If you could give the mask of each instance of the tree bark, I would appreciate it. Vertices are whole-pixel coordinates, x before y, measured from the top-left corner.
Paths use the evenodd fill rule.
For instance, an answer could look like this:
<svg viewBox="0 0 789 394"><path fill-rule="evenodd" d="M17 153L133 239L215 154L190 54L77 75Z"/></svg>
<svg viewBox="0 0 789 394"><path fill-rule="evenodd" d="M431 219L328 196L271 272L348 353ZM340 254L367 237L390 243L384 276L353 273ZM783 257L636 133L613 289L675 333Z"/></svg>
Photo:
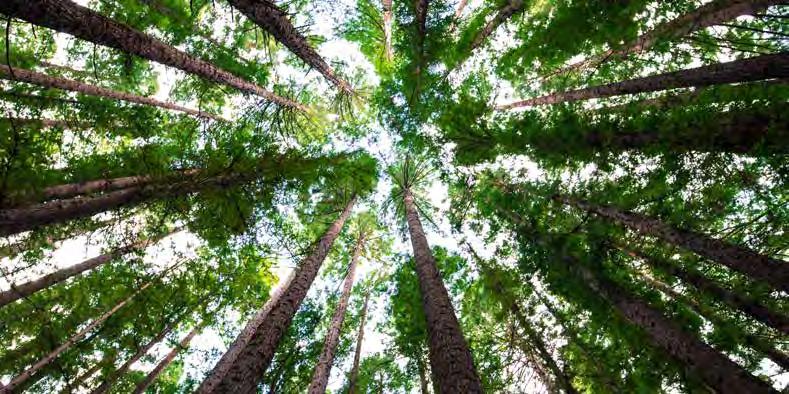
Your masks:
<svg viewBox="0 0 789 394"><path fill-rule="evenodd" d="M279 8L270 0L227 0L231 5L240 11L252 21L271 35L311 67L317 70L327 79L346 93L353 94L354 92L351 86L348 82L337 76L335 72L307 41L305 37L292 25L285 12Z"/></svg>
<svg viewBox="0 0 789 394"><path fill-rule="evenodd" d="M661 40L672 40L683 37L691 33L709 27L714 26L742 15L752 15L772 5L783 3L781 0L714 0L694 10L675 19L659 25L640 36L634 41L618 49L610 49L598 55L567 66L553 72L548 76L553 76L572 71L579 71L597 66L609 60L623 59L630 55L644 52L650 49L653 45Z"/></svg>
<svg viewBox="0 0 789 394"><path fill-rule="evenodd" d="M420 381L420 394L429 394L428 383L425 363L421 355L417 360L417 365Z"/></svg>
<svg viewBox="0 0 789 394"><path fill-rule="evenodd" d="M482 385L475 369L472 356L465 340L446 289L424 233L411 190L405 189L403 197L407 221L413 250L423 307L427 324L429 355L433 377L442 393L482 393Z"/></svg>
<svg viewBox="0 0 789 394"><path fill-rule="evenodd" d="M91 269L98 267L119 257L139 250L143 250L152 244L174 233L176 231L171 231L148 239L140 240L131 244L120 247L108 252L74 265L60 269L54 272L37 279L19 285L11 284L10 289L0 293L0 307L10 304L20 299L28 297L37 292L48 288Z"/></svg>
<svg viewBox="0 0 789 394"><path fill-rule="evenodd" d="M70 91L92 96L144 105L152 106L188 114L193 116L223 121L229 122L220 116L177 105L172 103L164 102L151 98L145 97L101 87L63 78L56 77L20 68L12 68L6 65L0 65L0 78L12 81L19 81L47 88L52 88ZM0 10L4 7L0 4Z"/></svg>
<svg viewBox="0 0 789 394"><path fill-rule="evenodd" d="M494 18L484 25L482 29L475 34L470 46L470 52L475 50L482 46L493 32L501 25L511 18L515 14L523 10L524 4L524 0L509 0L504 7L500 8Z"/></svg>
<svg viewBox="0 0 789 394"><path fill-rule="evenodd" d="M382 0L383 16L384 43L385 45L385 58L389 61L393 59L392 42L392 0Z"/></svg>
<svg viewBox="0 0 789 394"><path fill-rule="evenodd" d="M643 235L652 236L674 245L690 250L710 260L717 262L754 280L765 282L778 291L789 291L789 266L786 262L760 254L750 249L713 238L703 234L674 227L657 219L651 218L637 213L622 211L614 207L591 204L586 201L558 195L554 199L567 205L573 206L587 212L593 213L625 226Z"/></svg>
<svg viewBox="0 0 789 394"><path fill-rule="evenodd" d="M332 319L329 330L327 333L323 349L313 373L312 380L308 388L308 394L325 394L338 343L339 341L348 304L353 286L358 259L364 247L365 239L364 235L360 235L356 242L343 286L342 293Z"/></svg>
<svg viewBox="0 0 789 394"><path fill-rule="evenodd" d="M775 54L762 55L746 59L738 60L690 69L633 79L625 81L563 92L555 93L540 97L515 102L496 107L497 111L523 107L536 106L623 95L658 91L677 88L698 87L740 82L756 81L777 78L785 78L789 76L789 53L779 53Z"/></svg>
<svg viewBox="0 0 789 394"><path fill-rule="evenodd" d="M181 351L187 348L192 340L202 329L202 325L197 325L181 340L179 344L170 351L163 360L159 362L155 368L141 381L135 386L134 394L143 394L150 385L154 383L157 378L164 370L168 366L172 363Z"/></svg>
<svg viewBox="0 0 789 394"><path fill-rule="evenodd" d="M341 214L327 230L317 243L311 254L303 261L292 282L283 293L281 298L274 304L269 314L256 329L249 342L239 354L220 382L210 390L202 390L201 393L226 393L253 394L263 374L270 364L279 343L289 326L296 312L300 306L316 276L319 269L350 214L356 199L354 196L348 203Z"/></svg>
<svg viewBox="0 0 789 394"><path fill-rule="evenodd" d="M67 0L4 0L0 5L0 12L8 16L14 17L95 43L112 48L179 69L187 73L196 75L213 82L230 86L247 93L255 94L279 105L305 111L307 108L289 99L281 97L253 83L217 67L213 64L197 58L175 48L155 38L133 29L128 26L105 17L98 13Z"/></svg>
<svg viewBox="0 0 789 394"><path fill-rule="evenodd" d="M264 322L269 315L273 307L280 299L283 293L291 284L295 276L295 270L289 274L287 279L277 287L263 306L249 321L217 363L214 368L206 377L197 390L196 393L200 394L213 392L215 388L224 378L228 371L244 348L248 345L257 328Z"/></svg>
<svg viewBox="0 0 789 394"><path fill-rule="evenodd" d="M352 369L350 373L349 382L348 394L356 394L357 390L356 388L357 384L360 362L362 346L364 334L364 328L366 321L367 312L371 290L365 295L365 297L360 318L359 328L357 336L356 345Z"/></svg>

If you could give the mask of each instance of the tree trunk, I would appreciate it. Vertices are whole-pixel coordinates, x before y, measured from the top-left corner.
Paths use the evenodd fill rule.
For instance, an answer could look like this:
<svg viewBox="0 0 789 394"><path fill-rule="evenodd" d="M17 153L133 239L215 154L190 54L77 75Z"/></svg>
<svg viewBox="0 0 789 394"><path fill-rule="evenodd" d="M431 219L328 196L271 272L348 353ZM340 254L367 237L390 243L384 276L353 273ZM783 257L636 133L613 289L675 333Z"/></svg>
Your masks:
<svg viewBox="0 0 789 394"><path fill-rule="evenodd" d="M348 394L356 394L357 389L356 388L360 363L361 353L364 334L364 328L366 321L367 312L371 290L365 295L365 297L361 313L354 357L352 369L350 373Z"/></svg>
<svg viewBox="0 0 789 394"><path fill-rule="evenodd" d="M698 376L708 385L718 392L744 393L778 393L771 386L755 377L721 353L714 349L691 333L686 332L674 322L664 316L658 311L614 283L597 277L594 273L576 261L565 256L565 260L590 289L611 303L616 310L629 322L641 328L656 347L660 348L681 363L692 375Z"/></svg>
<svg viewBox="0 0 789 394"><path fill-rule="evenodd" d="M264 305L249 321L217 363L213 369L206 377L196 392L200 394L213 392L215 388L224 378L228 371L244 348L248 345L257 328L264 322L269 315L274 305L278 303L284 291L289 287L295 276L296 269L289 274L287 279L276 288Z"/></svg>
<svg viewBox="0 0 789 394"><path fill-rule="evenodd" d="M313 373L312 380L308 388L308 394L325 394L330 374L339 340L353 285L358 259L364 247L365 239L364 235L360 235L355 245L344 283L342 293L332 319L329 330L327 333L323 349Z"/></svg>
<svg viewBox="0 0 789 394"><path fill-rule="evenodd" d="M148 353L148 351L161 341L175 328L175 324L169 324L157 335L134 353L131 358L130 358L106 377L98 387L91 391L91 394L103 394L107 393L115 382L128 371L131 366Z"/></svg>
<svg viewBox="0 0 789 394"><path fill-rule="evenodd" d="M45 237L44 241L45 245L53 249L58 247L59 243L65 240L75 238L104 227L115 221L115 217L111 219L102 220L83 228L79 228L73 232L69 231L61 232L55 235ZM36 237L27 237L16 242L4 246L0 246L0 259L8 257L12 258L32 247ZM14 274L16 270L7 274Z"/></svg>
<svg viewBox="0 0 789 394"><path fill-rule="evenodd" d="M113 100L124 101L144 105L152 106L184 113L198 117L208 118L227 122L228 121L220 116L177 105L172 103L164 102L151 98L145 97L101 87L63 78L56 77L37 72L19 68L12 68L5 65L0 65L0 78L12 81L19 81L47 88L53 88L75 92L87 95L100 97Z"/></svg>
<svg viewBox="0 0 789 394"><path fill-rule="evenodd" d="M231 5L240 11L252 21L271 35L311 67L317 70L327 79L346 93L353 94L354 92L351 86L348 82L337 76L330 66L312 47L304 36L295 28L287 17L286 13L279 8L270 0L227 0Z"/></svg>
<svg viewBox="0 0 789 394"><path fill-rule="evenodd" d="M18 285L11 284L10 289L0 293L0 307L7 305L20 299L28 297L37 292L48 288L91 269L98 267L119 257L139 250L143 250L152 244L174 233L176 231L171 231L160 235L124 246L74 265L60 269L35 280Z"/></svg>
<svg viewBox="0 0 789 394"><path fill-rule="evenodd" d="M555 196L554 199L568 205L574 206L584 211L596 214L634 230L643 235L652 236L674 245L690 250L710 260L715 261L747 276L752 279L765 282L780 291L789 291L789 266L786 262L760 254L750 249L713 238L703 234L674 227L657 219L651 218L637 213L622 211L610 206L595 205L586 201L563 196Z"/></svg>
<svg viewBox="0 0 789 394"><path fill-rule="evenodd" d="M731 83L754 81L776 78L785 78L789 76L789 53L778 53L776 54L762 55L745 59L645 77L609 84L556 93L499 106L495 109L502 110L532 106L536 106L623 95L658 91L677 88L699 87Z"/></svg>
<svg viewBox="0 0 789 394"><path fill-rule="evenodd" d="M637 54L649 50L653 45L661 40L668 41L683 37L693 32L707 28L735 18L742 15L753 15L771 5L780 4L782 0L715 0L705 4L689 13L659 25L640 36L634 41L618 49L611 49L591 58L563 67L547 76L553 76L572 71L579 71L597 66L607 61L617 59L623 59L632 54Z"/></svg>
<svg viewBox="0 0 789 394"><path fill-rule="evenodd" d="M382 0L383 16L384 43L385 45L385 58L389 61L393 59L392 42L392 0Z"/></svg>
<svg viewBox="0 0 789 394"><path fill-rule="evenodd" d="M420 381L420 394L429 394L428 383L425 363L421 355L417 360L417 365Z"/></svg>
<svg viewBox="0 0 789 394"><path fill-rule="evenodd" d="M470 53L482 46L493 32L501 25L511 18L515 14L523 10L524 4L524 0L509 0L504 7L500 8L494 18L484 25L482 29L475 34L470 46Z"/></svg>
<svg viewBox="0 0 789 394"><path fill-rule="evenodd" d="M90 368L80 375L72 382L68 382L67 386L61 392L61 394L71 394L75 392L81 392L83 384L102 368L105 366L113 364L117 357L117 354L113 354L108 356L107 356L95 364Z"/></svg>
<svg viewBox="0 0 789 394"><path fill-rule="evenodd" d="M756 300L745 297L721 286L707 278L697 271L682 268L666 260L646 254L642 251L621 246L616 246L632 256L640 258L656 269L674 276L691 285L700 291L705 292L713 296L718 300L732 308L743 312L756 320L785 334L789 334L789 318L779 313L774 312Z"/></svg>
<svg viewBox="0 0 789 394"><path fill-rule="evenodd" d="M156 62L179 69L187 73L196 75L213 82L230 86L247 93L255 94L279 105L306 111L305 107L289 99L278 96L255 84L221 69L210 63L197 58L166 44L155 38L105 17L98 13L67 0L5 0L0 3L0 12L8 16L15 17L37 25L44 26L94 43L112 48Z"/></svg>
<svg viewBox="0 0 789 394"><path fill-rule="evenodd" d="M472 357L465 340L446 289L424 233L411 190L405 189L403 198L419 283L423 307L427 324L429 355L433 377L442 393L482 393L482 386L474 366Z"/></svg>
<svg viewBox="0 0 789 394"><path fill-rule="evenodd" d="M12 394L16 388L22 385L36 373L43 368L51 364L60 354L69 349L79 341L92 330L107 320L115 313L127 304L138 294L153 284L152 280L147 282L109 310L90 323L72 336L65 342L56 348L29 368L13 378L7 385L0 387L0 394Z"/></svg>
<svg viewBox="0 0 789 394"><path fill-rule="evenodd" d="M296 312L300 306L316 276L321 265L351 212L356 199L354 196L345 207L342 213L326 231L317 243L313 251L302 263L292 282L283 293L281 298L273 305L271 310L264 320L255 330L247 345L239 353L236 359L218 384L210 390L202 390L201 393L226 393L251 394L255 392L257 385L270 364L280 340L287 330Z"/></svg>
<svg viewBox="0 0 789 394"><path fill-rule="evenodd" d="M197 325L182 339L180 343L171 350L162 361L160 361L154 369L141 381L135 386L134 394L143 394L150 385L154 383L157 378L164 370L168 366L172 363L180 352L188 347L193 338L201 331L203 325Z"/></svg>

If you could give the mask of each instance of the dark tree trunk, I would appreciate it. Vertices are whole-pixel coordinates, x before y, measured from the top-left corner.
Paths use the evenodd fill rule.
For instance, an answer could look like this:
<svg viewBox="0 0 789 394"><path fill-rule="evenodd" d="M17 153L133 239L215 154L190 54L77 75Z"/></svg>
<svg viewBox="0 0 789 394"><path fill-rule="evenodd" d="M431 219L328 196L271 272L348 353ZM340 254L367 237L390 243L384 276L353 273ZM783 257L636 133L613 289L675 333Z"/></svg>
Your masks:
<svg viewBox="0 0 789 394"><path fill-rule="evenodd" d="M352 369L350 373L348 394L356 394L357 389L356 389L358 378L362 346L364 334L364 328L366 321L367 312L371 291L368 292L365 297L361 313L359 327L357 337Z"/></svg>
<svg viewBox="0 0 789 394"><path fill-rule="evenodd" d="M204 393L227 393L250 394L254 393L259 382L262 378L264 373L269 366L281 339L289 327L296 312L300 306L316 276L321 265L351 212L356 198L352 198L345 207L342 213L326 231L315 246L312 253L303 261L294 278L266 318L256 329L245 348L241 351L232 365L219 383L210 390L200 391Z"/></svg>
<svg viewBox="0 0 789 394"><path fill-rule="evenodd" d="M481 30L476 33L470 45L470 51L474 51L483 45L491 34L501 25L511 18L515 14L523 10L524 4L524 0L509 0L506 5L500 8L494 18L484 25Z"/></svg>
<svg viewBox="0 0 789 394"><path fill-rule="evenodd" d="M586 201L563 196L555 196L556 200L588 212L593 213L625 226L643 235L652 236L674 245L690 250L706 258L721 264L745 275L752 279L765 282L780 291L789 291L789 266L786 262L760 254L750 249L713 238L703 234L674 227L657 219L651 218L637 213L622 211L614 207L591 204Z"/></svg>
<svg viewBox="0 0 789 394"><path fill-rule="evenodd" d="M410 191L406 189L403 196L407 221L413 250L423 307L427 324L429 355L433 377L441 393L482 393L482 386L474 366L473 359L463 335L448 294L441 277L423 230L413 196Z"/></svg>
<svg viewBox="0 0 789 394"><path fill-rule="evenodd" d="M699 87L741 82L757 81L775 78L785 78L789 76L789 54L785 53L762 55L745 59L645 77L604 85L556 93L499 106L497 110L504 110L523 107L544 105L624 95L658 91L677 88Z"/></svg>
<svg viewBox="0 0 789 394"><path fill-rule="evenodd" d="M298 32L287 17L286 13L270 0L227 0L233 7L239 10L252 21L271 35L311 67L315 69L340 89L348 93L354 93L351 85L346 81L338 77L325 60L312 47L304 36Z"/></svg>
<svg viewBox="0 0 789 394"><path fill-rule="evenodd" d="M392 60L393 56L392 45L392 0L382 0L383 18L384 41L385 49L385 58L388 60Z"/></svg>
<svg viewBox="0 0 789 394"><path fill-rule="evenodd" d="M217 120L228 121L220 116L188 108L171 103L161 101L151 98L118 91L63 78L55 77L40 73L20 68L11 68L6 65L0 65L0 78L15 81L19 81L47 88L53 88L75 92L87 95L100 97L113 100L124 101L144 105L152 106L184 113L198 117L207 118Z"/></svg>
<svg viewBox="0 0 789 394"><path fill-rule="evenodd" d="M358 259L364 247L365 239L363 234L358 239L354 249L343 286L342 293L335 311L327 334L325 340L324 346L313 373L312 380L308 390L308 394L325 394L337 347L339 342L344 320L353 285Z"/></svg>
<svg viewBox="0 0 789 394"><path fill-rule="evenodd" d="M135 386L134 394L143 394L149 386L154 383L157 378L164 370L168 366L172 363L181 351L187 348L192 340L201 330L203 326L199 325L193 328L180 342L180 343L171 350L162 361L160 361L154 369L141 381Z"/></svg>
<svg viewBox="0 0 789 394"><path fill-rule="evenodd" d="M0 12L6 15L18 18L34 24L47 27L60 32L72 35L81 39L112 48L156 62L179 69L187 73L196 75L213 82L230 86L247 93L255 94L279 105L306 111L305 107L289 99L281 97L253 83L221 69L210 63L197 58L166 44L155 38L133 29L128 26L105 17L98 13L67 0L5 0L0 3Z"/></svg>

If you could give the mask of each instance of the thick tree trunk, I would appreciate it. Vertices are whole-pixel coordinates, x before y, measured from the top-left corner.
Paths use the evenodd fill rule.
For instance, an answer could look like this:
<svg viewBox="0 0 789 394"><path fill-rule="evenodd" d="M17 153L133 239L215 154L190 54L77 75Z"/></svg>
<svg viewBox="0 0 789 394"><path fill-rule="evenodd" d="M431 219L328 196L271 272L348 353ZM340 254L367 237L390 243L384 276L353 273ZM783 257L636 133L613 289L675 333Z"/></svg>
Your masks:
<svg viewBox="0 0 789 394"><path fill-rule="evenodd" d="M675 19L659 25L640 36L634 41L618 49L611 49L591 58L566 66L550 74L549 76L557 75L572 71L580 71L597 66L609 60L622 59L632 54L636 54L647 51L656 43L662 40L668 41L683 37L693 32L722 23L742 15L752 15L766 8L771 5L780 4L783 0L714 0L694 10Z"/></svg>
<svg viewBox="0 0 789 394"><path fill-rule="evenodd" d="M392 10L392 0L382 0L383 18L384 41L385 49L385 58L388 60L392 60L393 56L392 45L392 19L393 15Z"/></svg>
<svg viewBox="0 0 789 394"><path fill-rule="evenodd" d="M483 45L491 34L501 25L511 18L515 14L523 10L524 4L524 0L509 0L504 7L500 8L494 18L484 25L482 29L476 33L470 45L470 51L474 51Z"/></svg>
<svg viewBox="0 0 789 394"><path fill-rule="evenodd" d="M192 340L202 329L202 325L197 325L180 342L180 343L171 350L142 381L137 384L134 391L134 394L143 394L150 385L153 384L158 377L164 370L168 366L173 362L180 352L187 348Z"/></svg>
<svg viewBox="0 0 789 394"><path fill-rule="evenodd" d="M138 349L129 359L107 376L98 387L92 390L90 394L104 394L108 392L117 379L126 374L130 367L140 359L147 354L150 349L160 342L175 328L175 324L169 324L157 335L143 346Z"/></svg>
<svg viewBox="0 0 789 394"><path fill-rule="evenodd" d="M148 281L130 295L73 335L65 342L60 345L29 368L13 378L7 385L0 387L0 394L9 394L13 393L15 389L22 385L41 369L51 364L60 354L69 349L87 335L92 330L106 321L115 313L126 305L137 295L153 284L153 281Z"/></svg>
<svg viewBox="0 0 789 394"><path fill-rule="evenodd" d="M7 305L20 299L28 297L37 292L48 288L86 271L91 270L115 259L119 257L139 250L143 250L150 245L174 233L176 231L171 231L149 239L140 240L134 243L120 247L109 252L68 267L63 268L37 279L21 284L11 284L10 289L0 293L0 307Z"/></svg>
<svg viewBox="0 0 789 394"><path fill-rule="evenodd" d="M641 300L633 296L614 283L597 277L594 273L576 261L565 258L565 260L586 284L591 289L609 302L626 320L642 329L653 344L677 360L693 375L700 377L708 385L718 392L745 393L778 393L772 387L752 375L720 352L714 349L691 333L684 331L681 327Z"/></svg>
<svg viewBox="0 0 789 394"><path fill-rule="evenodd" d="M357 385L361 354L362 346L364 335L364 330L371 291L369 290L365 297L361 313L359 327L357 337L352 369L350 373L349 382L348 394L356 394L357 390Z"/></svg>
<svg viewBox="0 0 789 394"><path fill-rule="evenodd" d="M281 339L286 332L296 312L300 306L315 278L319 269L350 214L356 200L354 196L348 203L341 214L327 230L315 246L312 253L303 261L294 278L279 300L273 306L269 314L257 328L246 346L240 353L219 384L210 390L200 391L204 393L226 393L253 394L263 374L270 364Z"/></svg>
<svg viewBox="0 0 789 394"><path fill-rule="evenodd" d="M19 81L47 88L53 88L70 91L92 96L144 105L152 106L184 113L198 117L208 118L223 121L228 121L220 116L177 105L172 103L164 102L155 99L109 89L88 84L77 81L52 76L25 69L8 67L7 65L0 65L0 78L12 81Z"/></svg>
<svg viewBox="0 0 789 394"><path fill-rule="evenodd" d="M242 12L252 21L271 35L311 67L317 70L327 79L340 89L350 94L355 93L349 83L336 75L334 71L307 41L305 37L295 28L287 17L286 13L279 8L270 0L227 0L231 5Z"/></svg>
<svg viewBox="0 0 789 394"><path fill-rule="evenodd" d="M213 82L230 86L247 93L255 94L279 105L305 111L305 107L289 99L281 97L255 84L221 69L210 63L197 58L166 44L155 38L105 17L98 13L68 0L5 0L0 3L0 12L6 15L18 18L37 25L43 26L101 45L139 56L146 59L179 69L187 73L196 75Z"/></svg>
<svg viewBox="0 0 789 394"><path fill-rule="evenodd" d="M697 87L789 77L789 53L778 53L776 54L762 55L745 59L645 77L615 83L556 93L499 106L497 110L505 110L524 107L536 106L623 95L658 91L677 88Z"/></svg>
<svg viewBox="0 0 789 394"><path fill-rule="evenodd" d="M289 274L286 280L279 285L273 292L264 305L249 321L217 363L211 372L206 377L197 390L196 393L200 394L213 392L216 386L220 383L239 355L248 344L258 327L263 323L270 313L273 307L280 299L284 291L289 287L295 276L296 269Z"/></svg>
<svg viewBox="0 0 789 394"><path fill-rule="evenodd" d="M556 200L587 212L593 213L625 226L643 235L652 236L674 245L690 250L710 260L715 261L747 276L752 279L765 282L780 291L789 291L789 264L780 260L760 254L750 249L713 238L703 234L674 227L657 219L651 218L637 213L622 211L614 207L591 204L586 201L563 196L554 196Z"/></svg>
<svg viewBox="0 0 789 394"><path fill-rule="evenodd" d="M429 355L434 382L436 382L441 393L482 393L482 386L474 366L472 357L462 332L449 297L431 251L419 218L413 195L406 188L404 195L405 212L413 250L423 307L427 324Z"/></svg>
<svg viewBox="0 0 789 394"><path fill-rule="evenodd" d="M358 259L364 247L365 239L364 235L360 235L358 239L353 251L347 274L343 286L342 293L332 319L330 326L325 339L324 346L313 373L312 380L308 388L308 394L325 394L337 347L339 342L344 320L353 286Z"/></svg>

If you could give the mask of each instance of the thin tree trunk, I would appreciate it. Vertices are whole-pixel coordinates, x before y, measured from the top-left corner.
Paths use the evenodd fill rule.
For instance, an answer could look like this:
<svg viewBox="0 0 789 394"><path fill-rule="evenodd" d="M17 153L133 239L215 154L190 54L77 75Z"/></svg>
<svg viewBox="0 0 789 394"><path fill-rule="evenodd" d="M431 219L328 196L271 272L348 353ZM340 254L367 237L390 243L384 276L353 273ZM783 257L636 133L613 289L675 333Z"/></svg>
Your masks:
<svg viewBox="0 0 789 394"><path fill-rule="evenodd" d="M544 96L511 103L499 106L495 109L502 110L532 106L536 106L623 95L658 91L677 88L698 87L740 82L756 81L777 78L785 78L789 76L789 53L778 53L776 54L762 55L746 59L738 60L690 69L644 77L620 82L551 94Z"/></svg>
<svg viewBox="0 0 789 394"><path fill-rule="evenodd" d="M131 244L117 248L111 251L89 259L77 264L63 268L37 279L19 285L11 284L10 289L0 293L0 307L10 304L20 299L28 297L37 292L46 289L84 272L98 267L119 257L139 250L143 250L150 245L176 232L171 230L170 232L159 235L149 239L139 240Z"/></svg>
<svg viewBox="0 0 789 394"><path fill-rule="evenodd" d="M524 0L509 0L504 7L500 8L494 18L487 23L481 30L477 32L472 41L470 47L469 52L476 50L484 44L488 38L497 28L508 20L514 15L522 10L524 6Z"/></svg>
<svg viewBox="0 0 789 394"><path fill-rule="evenodd" d="M412 105L414 104L413 100L418 98L420 90L421 90L422 70L425 60L425 50L424 45L426 33L426 23L429 0L412 0L414 5L415 20L417 35L415 38L415 51L416 55L414 72L415 78L415 87L412 97Z"/></svg>
<svg viewBox="0 0 789 394"><path fill-rule="evenodd" d="M256 329L249 342L240 353L221 381L210 390L201 390L200 393L224 393L253 394L265 371L269 366L281 339L287 330L296 312L300 306L316 276L320 267L350 214L356 200L354 196L348 203L341 214L327 230L317 243L313 251L302 263L292 282L283 293L281 298L273 306L270 313Z"/></svg>
<svg viewBox="0 0 789 394"><path fill-rule="evenodd" d="M421 356L417 360L417 365L420 381L420 390L421 394L429 394L428 383L425 363Z"/></svg>
<svg viewBox="0 0 789 394"><path fill-rule="evenodd" d="M95 363L93 366L77 377L73 382L69 382L67 388L61 391L62 394L69 394L80 390L83 384L104 366L113 363L117 355L113 355L107 359L104 359L99 362Z"/></svg>
<svg viewBox="0 0 789 394"><path fill-rule="evenodd" d="M21 68L12 68L6 65L0 65L0 78L12 81L19 81L47 88L53 88L70 91L92 96L144 105L152 106L184 113L198 117L208 118L227 122L228 121L220 116L177 105L172 103L164 102L154 99L92 85L73 80L52 76Z"/></svg>
<svg viewBox="0 0 789 394"><path fill-rule="evenodd" d="M384 43L385 45L385 58L389 61L393 59L392 42L392 0L382 0L383 16Z"/></svg>
<svg viewBox="0 0 789 394"><path fill-rule="evenodd" d="M166 44L155 38L133 29L128 26L105 17L94 11L67 0L5 0L0 3L0 12L6 15L18 18L37 25L43 26L101 45L116 49L196 75L213 82L230 86L247 93L255 94L279 105L306 111L305 107L289 99L281 97L253 83L221 69L210 63L197 58Z"/></svg>
<svg viewBox="0 0 789 394"><path fill-rule="evenodd" d="M360 235L354 248L346 277L343 286L342 293L332 319L329 330L326 335L324 346L313 373L312 380L308 388L308 394L325 394L336 351L339 341L348 304L353 286L358 259L364 247L365 239L364 235Z"/></svg>
<svg viewBox="0 0 789 394"><path fill-rule="evenodd" d="M286 280L277 287L263 306L249 321L217 363L213 369L206 377L195 393L211 393L215 388L223 379L243 349L245 349L258 327L266 320L275 304L278 303L284 292L290 285L296 275L296 269L289 274Z"/></svg>
<svg viewBox="0 0 789 394"><path fill-rule="evenodd" d="M637 213L622 211L614 207L591 204L586 201L558 195L553 198L557 201L603 217L632 229L643 235L652 236L674 245L690 250L706 258L721 264L745 275L752 279L765 282L780 291L789 291L789 264L780 260L763 255L745 247L736 245L695 232L674 227L657 219L651 218Z"/></svg>
<svg viewBox="0 0 789 394"><path fill-rule="evenodd" d="M172 363L181 351L187 348L192 340L201 330L203 326L201 325L197 325L181 340L179 344L170 351L163 360L159 362L155 368L141 381L135 386L134 394L143 394L149 386L154 383L157 378L164 370L168 366Z"/></svg>
<svg viewBox="0 0 789 394"><path fill-rule="evenodd" d="M419 218L417 208L410 190L406 189L403 196L405 210L414 256L424 312L427 324L429 355L433 377L442 393L482 393L482 386L474 366L473 359L463 335L452 305L431 251Z"/></svg>
<svg viewBox="0 0 789 394"><path fill-rule="evenodd" d="M782 0L715 0L705 4L689 13L659 25L640 36L634 41L618 49L611 49L592 57L567 66L553 72L549 76L553 76L572 71L580 71L597 66L609 60L623 59L632 54L637 54L647 51L656 43L662 40L669 41L686 36L691 33L709 27L714 26L742 15L753 15L765 9L769 6L782 3Z"/></svg>
<svg viewBox="0 0 789 394"><path fill-rule="evenodd" d="M240 11L252 21L271 35L311 67L315 69L336 86L347 93L352 94L355 93L348 82L337 76L335 72L307 41L305 37L292 25L285 12L279 8L270 0L227 0L231 5Z"/></svg>
<svg viewBox="0 0 789 394"><path fill-rule="evenodd" d="M365 297L361 313L358 333L357 335L356 346L352 369L350 373L349 382L348 394L356 394L357 389L356 389L358 378L362 346L364 335L364 328L366 321L367 312L371 291L368 291Z"/></svg>

